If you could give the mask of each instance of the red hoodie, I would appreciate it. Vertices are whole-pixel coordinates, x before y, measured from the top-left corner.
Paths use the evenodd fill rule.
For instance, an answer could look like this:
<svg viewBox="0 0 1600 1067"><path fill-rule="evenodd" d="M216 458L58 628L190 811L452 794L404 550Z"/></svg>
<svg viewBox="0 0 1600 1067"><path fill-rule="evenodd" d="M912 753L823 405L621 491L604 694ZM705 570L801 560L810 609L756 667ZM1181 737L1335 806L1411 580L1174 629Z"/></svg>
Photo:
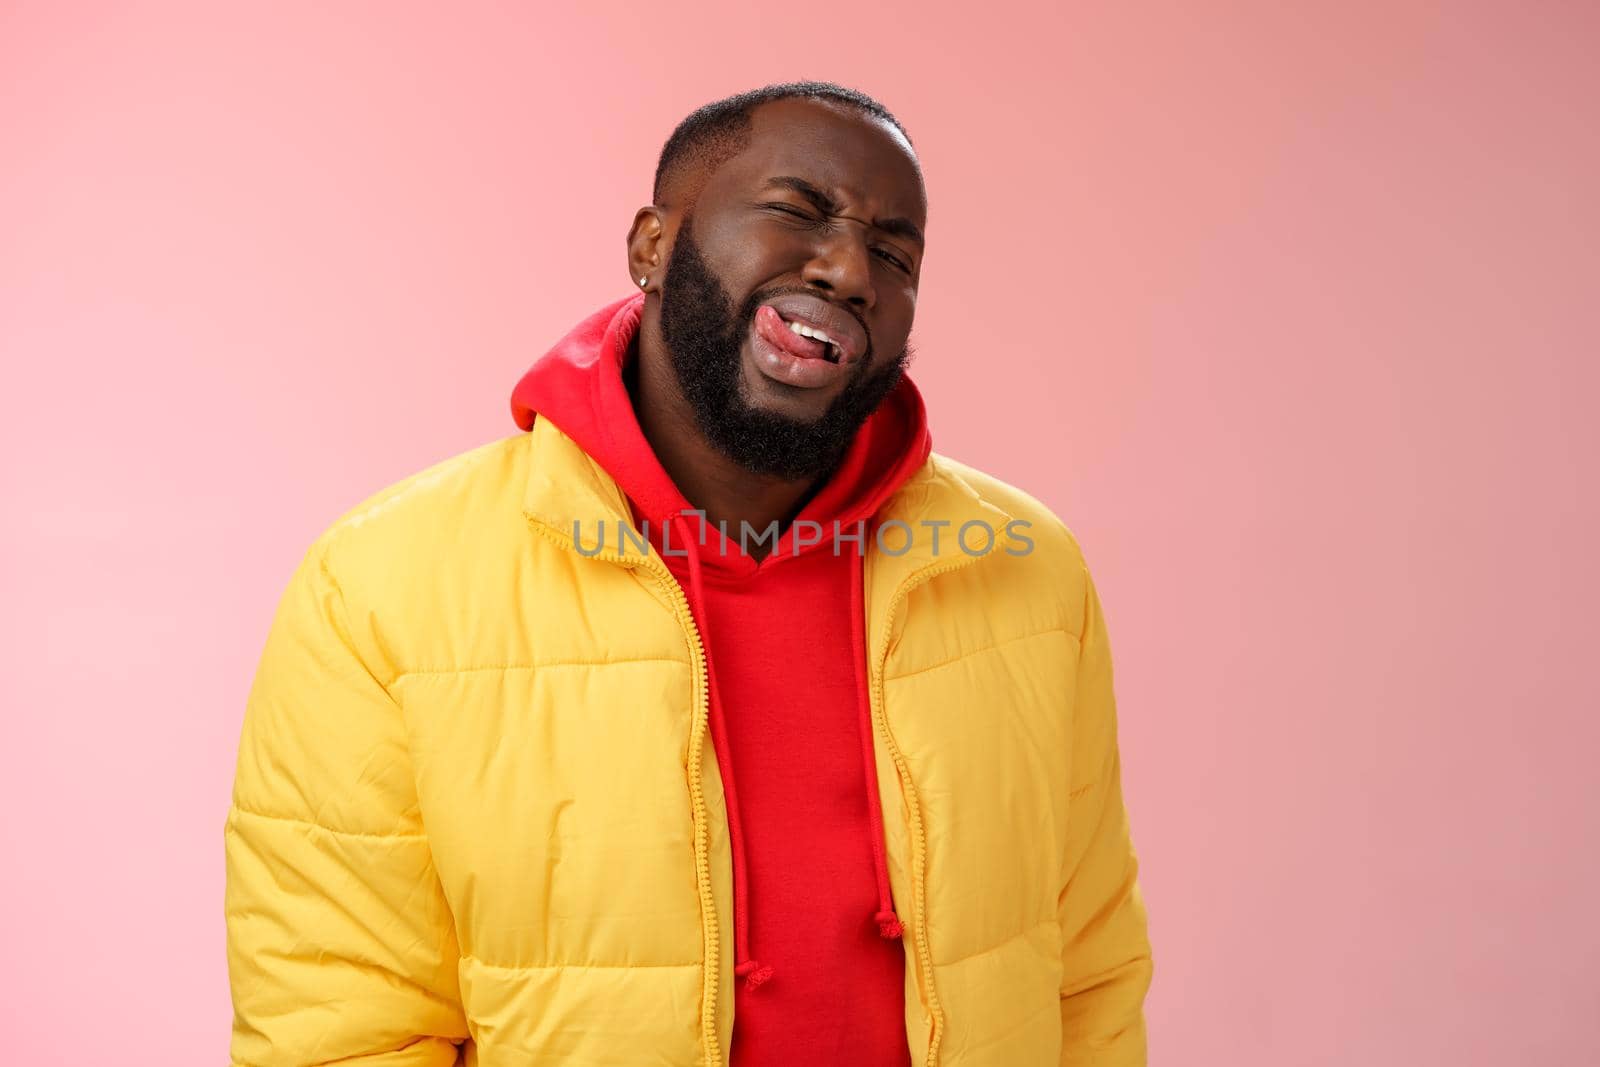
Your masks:
<svg viewBox="0 0 1600 1067"><path fill-rule="evenodd" d="M783 530L778 547L759 562L739 549L737 529L724 532L683 511L691 508L644 438L621 375L644 309L645 294L635 292L588 316L525 373L512 393L512 415L526 431L537 413L551 420L615 479L664 560L685 589L708 656L710 729L726 797L733 866L736 974L732 1067L844 1063L865 1067L902 1067L910 1062L904 1020L904 954L887 877L868 700L861 541L834 539L835 520L842 535L873 537L872 515L927 458L932 447L922 397L906 376L858 431L838 470Z"/></svg>

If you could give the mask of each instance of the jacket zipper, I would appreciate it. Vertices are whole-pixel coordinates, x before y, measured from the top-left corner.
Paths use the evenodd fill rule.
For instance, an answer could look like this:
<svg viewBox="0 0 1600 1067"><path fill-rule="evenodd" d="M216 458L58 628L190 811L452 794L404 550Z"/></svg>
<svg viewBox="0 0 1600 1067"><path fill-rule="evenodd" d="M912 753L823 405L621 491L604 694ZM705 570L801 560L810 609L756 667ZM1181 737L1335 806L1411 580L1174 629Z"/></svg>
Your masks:
<svg viewBox="0 0 1600 1067"><path fill-rule="evenodd" d="M874 658L872 684L870 697L873 725L889 753L897 772L908 808L912 847L912 928L914 949L926 994L932 1025L925 1067L936 1067L939 1060L939 1045L943 1035L944 1017L935 988L925 909L926 841L920 805L909 768L888 727L885 709L885 676L889 645L887 639L881 655ZM885 634L890 635L901 604L915 587L932 578L984 557L967 556L948 563L936 565L915 573L902 582L891 598Z"/></svg>
<svg viewBox="0 0 1600 1067"><path fill-rule="evenodd" d="M721 1047L715 1019L720 976L719 934L710 870L708 836L709 817L705 802L702 756L705 733L708 727L709 705L705 649L686 597L680 585L653 550L642 557L626 557L621 554L602 551L584 557L617 563L631 568L643 565L671 597L679 623L688 637L693 654L696 715L691 724L688 773L692 815L697 888L700 900L705 948L702 1012L706 1067L722 1067ZM575 550L572 540L530 515L530 523L550 542L568 551Z"/></svg>

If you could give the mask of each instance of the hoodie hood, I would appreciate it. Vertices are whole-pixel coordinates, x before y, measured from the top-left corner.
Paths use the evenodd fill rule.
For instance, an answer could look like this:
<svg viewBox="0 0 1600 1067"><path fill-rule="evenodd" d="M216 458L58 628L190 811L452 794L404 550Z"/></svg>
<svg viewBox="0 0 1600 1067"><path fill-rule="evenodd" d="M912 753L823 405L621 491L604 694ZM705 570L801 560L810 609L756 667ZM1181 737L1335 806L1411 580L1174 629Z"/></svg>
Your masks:
<svg viewBox="0 0 1600 1067"><path fill-rule="evenodd" d="M510 397L513 417L522 430L531 429L536 414L550 419L615 479L639 517L648 520L651 540L660 548L662 532L673 526L670 559L683 557L677 519L686 520L699 550L700 565L733 577L749 577L759 563L739 550L736 531L723 532L682 513L694 508L667 474L644 436L621 376L642 317L646 294L637 293L613 302L583 320L525 372ZM834 473L784 530L770 562L830 546L835 521L842 533L854 533L857 524L868 520L927 459L932 449L924 401L908 374L863 423ZM817 522L823 536L810 527L802 534L801 523Z"/></svg>
<svg viewBox="0 0 1600 1067"><path fill-rule="evenodd" d="M707 653L709 725L723 781L733 862L736 972L753 988L772 976L772 969L753 959L748 941L748 900L744 840L725 720L710 651L704 575L711 570L734 580L772 571L773 564L832 545L834 529L849 537L835 554L850 571L851 654L855 659L857 705L878 905L873 917L882 937L900 937L902 930L889 889L871 726L863 597L864 548L875 535L872 517L928 458L932 446L923 398L906 375L858 430L836 470L784 530L778 545L764 561L757 561L739 549L734 530L730 536L684 512L693 508L664 469L643 434L622 374L645 307L646 294L633 292L586 317L529 368L513 389L510 408L518 426L529 431L536 416L548 418L616 480L637 517L649 520L650 539L659 552L670 536L671 551L660 553L669 566L679 561L687 573L678 576L685 589ZM799 537L801 522L814 521L822 532Z"/></svg>

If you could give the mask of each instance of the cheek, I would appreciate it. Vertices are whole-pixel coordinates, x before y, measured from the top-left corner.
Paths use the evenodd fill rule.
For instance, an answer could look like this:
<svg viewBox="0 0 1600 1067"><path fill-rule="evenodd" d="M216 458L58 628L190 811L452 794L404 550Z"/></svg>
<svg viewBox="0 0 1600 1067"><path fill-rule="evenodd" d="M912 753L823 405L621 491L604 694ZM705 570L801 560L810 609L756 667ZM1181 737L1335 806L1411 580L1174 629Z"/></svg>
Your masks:
<svg viewBox="0 0 1600 1067"><path fill-rule="evenodd" d="M730 285L739 282L755 285L764 284L767 278L787 273L784 264L803 254L802 246L793 234L773 232L767 227L754 227L731 220L708 223L699 236L702 252L708 263L725 276Z"/></svg>
<svg viewBox="0 0 1600 1067"><path fill-rule="evenodd" d="M912 331L914 304L908 299L904 299L898 290L887 293L879 290L880 312L872 326L874 353L874 362L886 362L896 357ZM892 306L884 307L883 303L885 296L889 296Z"/></svg>
<svg viewBox="0 0 1600 1067"><path fill-rule="evenodd" d="M896 309L895 316L903 320L903 327L908 333L914 313L917 297L918 275L907 276L896 271L893 277L881 281L879 290L880 301L891 302Z"/></svg>

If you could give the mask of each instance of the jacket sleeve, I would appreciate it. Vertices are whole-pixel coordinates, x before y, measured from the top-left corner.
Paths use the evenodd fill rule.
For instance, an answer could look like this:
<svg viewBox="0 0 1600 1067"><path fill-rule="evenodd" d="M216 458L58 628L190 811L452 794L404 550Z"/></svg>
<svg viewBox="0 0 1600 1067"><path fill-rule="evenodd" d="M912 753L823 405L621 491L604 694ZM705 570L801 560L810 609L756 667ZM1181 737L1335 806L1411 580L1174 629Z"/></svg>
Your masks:
<svg viewBox="0 0 1600 1067"><path fill-rule="evenodd" d="M1075 680L1072 776L1063 885L1058 901L1058 918L1063 936L1063 973L1060 995L1063 1067L1143 1067L1147 1062L1147 1042L1143 1003L1153 975L1146 911L1137 878L1138 864L1122 793L1110 646L1098 596L1092 578L1085 572L1085 605Z"/></svg>
<svg viewBox="0 0 1600 1067"><path fill-rule="evenodd" d="M326 565L326 534L302 559L278 605L247 701L231 800L224 827L226 945L233 1010L230 1058L235 1067L301 1067L349 1060L373 1067L446 1067L457 1062L457 1044L468 1037L458 991L456 935L423 830L400 710L360 652L343 592Z"/></svg>

